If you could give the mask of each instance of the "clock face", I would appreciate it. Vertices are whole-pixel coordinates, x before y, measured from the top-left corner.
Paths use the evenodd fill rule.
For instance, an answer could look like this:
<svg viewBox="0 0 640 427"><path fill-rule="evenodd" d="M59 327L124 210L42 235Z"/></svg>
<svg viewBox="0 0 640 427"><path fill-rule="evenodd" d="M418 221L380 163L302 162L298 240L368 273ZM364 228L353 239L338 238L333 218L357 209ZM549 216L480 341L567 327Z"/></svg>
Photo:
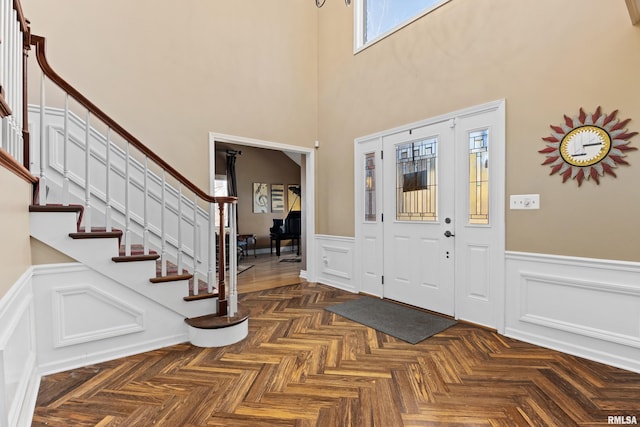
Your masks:
<svg viewBox="0 0 640 427"><path fill-rule="evenodd" d="M603 129L596 126L588 125L586 126L578 127L567 133L562 140L560 144L560 153L565 162L573 166L583 167L593 165L604 159L608 154L611 148L611 139L608 133Z"/></svg>
<svg viewBox="0 0 640 427"><path fill-rule="evenodd" d="M564 116L564 123L557 125L549 125L553 132L549 136L542 138L547 146L538 151L547 157L542 164L547 165L552 169L550 175L557 174L562 177L562 183L574 178L579 187L587 179L599 184L600 177L607 175L617 177L615 170L619 165L630 165L625 158L628 151L638 150L630 144L630 139L639 132L630 132L625 127L631 119L620 120L616 118L618 109L609 114L604 113L599 106L594 113L586 113L581 107L578 115L574 117Z"/></svg>

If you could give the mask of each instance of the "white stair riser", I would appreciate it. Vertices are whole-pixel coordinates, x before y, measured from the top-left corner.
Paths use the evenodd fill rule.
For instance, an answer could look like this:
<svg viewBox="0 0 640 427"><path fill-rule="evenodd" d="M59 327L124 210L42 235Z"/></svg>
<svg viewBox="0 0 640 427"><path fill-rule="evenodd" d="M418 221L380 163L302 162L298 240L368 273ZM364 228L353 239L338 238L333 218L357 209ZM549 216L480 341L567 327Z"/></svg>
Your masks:
<svg viewBox="0 0 640 427"><path fill-rule="evenodd" d="M69 233L76 232L75 219L75 214L71 213L47 212L32 212L30 215L30 221L31 235L52 247L79 261L93 264L102 263L106 259L111 261L111 257L118 256L118 241L116 238L102 239L74 239L69 237ZM73 224L71 230L69 224Z"/></svg>
<svg viewBox="0 0 640 427"><path fill-rule="evenodd" d="M244 339L248 334L248 319L245 320L235 325L223 328L215 329L201 329L188 326L189 331L190 341L195 346L208 348L211 347L219 347L234 344Z"/></svg>
<svg viewBox="0 0 640 427"><path fill-rule="evenodd" d="M32 234L36 233L40 236L49 235L58 237L58 235L68 236L69 233L77 232L77 214L73 212L30 212L30 229Z"/></svg>

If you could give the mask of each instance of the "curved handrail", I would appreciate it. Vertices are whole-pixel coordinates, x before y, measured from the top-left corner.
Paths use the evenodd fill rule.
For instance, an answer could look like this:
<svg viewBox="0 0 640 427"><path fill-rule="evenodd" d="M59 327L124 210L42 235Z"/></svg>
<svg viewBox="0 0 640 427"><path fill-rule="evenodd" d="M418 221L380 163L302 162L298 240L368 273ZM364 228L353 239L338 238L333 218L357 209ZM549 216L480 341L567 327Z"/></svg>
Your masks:
<svg viewBox="0 0 640 427"><path fill-rule="evenodd" d="M42 70L45 75L95 116L101 120L129 143L167 172L179 182L201 198L210 203L232 203L237 201L237 197L228 196L226 197L218 197L210 195L189 180L146 146L109 116L56 73L49 64L46 57L45 46L46 41L45 37L32 34L30 36L30 44L35 46L36 58Z"/></svg>

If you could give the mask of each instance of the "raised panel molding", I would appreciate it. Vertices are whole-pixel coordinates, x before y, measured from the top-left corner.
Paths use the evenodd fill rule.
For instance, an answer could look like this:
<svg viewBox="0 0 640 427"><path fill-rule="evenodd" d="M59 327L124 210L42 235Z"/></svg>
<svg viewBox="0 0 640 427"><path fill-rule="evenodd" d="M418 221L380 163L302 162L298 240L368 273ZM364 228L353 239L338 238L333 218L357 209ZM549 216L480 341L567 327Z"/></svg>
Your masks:
<svg viewBox="0 0 640 427"><path fill-rule="evenodd" d="M107 338L144 331L144 312L137 309L124 301L107 294L90 285L80 285L78 286L64 287L53 289L53 317L55 334L54 339L54 347L62 347L101 340Z"/></svg>
<svg viewBox="0 0 640 427"><path fill-rule="evenodd" d="M520 321L526 322L629 346L640 348L640 287L636 287L549 275L521 272L522 297ZM577 309L571 302L580 301Z"/></svg>
<svg viewBox="0 0 640 427"><path fill-rule="evenodd" d="M511 252L506 255L506 335L536 344L640 373L640 263Z"/></svg>
<svg viewBox="0 0 640 427"><path fill-rule="evenodd" d="M468 245L465 249L467 253L466 273L467 277L465 283L467 284L466 297L480 300L486 302L490 301L490 279L489 268L490 262L489 249L489 245Z"/></svg>
<svg viewBox="0 0 640 427"><path fill-rule="evenodd" d="M318 282L353 292L356 291L353 281L355 239L345 237L322 235L316 235L316 245L317 249L316 253L318 257L317 264L319 267Z"/></svg>

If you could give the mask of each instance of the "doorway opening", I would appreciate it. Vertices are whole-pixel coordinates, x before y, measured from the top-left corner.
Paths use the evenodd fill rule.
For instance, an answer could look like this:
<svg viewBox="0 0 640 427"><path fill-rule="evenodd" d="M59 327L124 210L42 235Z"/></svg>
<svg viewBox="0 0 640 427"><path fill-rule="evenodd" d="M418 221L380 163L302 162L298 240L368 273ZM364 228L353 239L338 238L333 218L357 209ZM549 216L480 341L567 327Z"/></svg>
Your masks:
<svg viewBox="0 0 640 427"><path fill-rule="evenodd" d="M231 146L236 150L248 149L252 148L264 150L265 155L276 159L286 157L285 162L293 162L298 164L299 172L295 182L263 182L252 179L250 192L254 192L253 186L260 185L261 204L245 196L240 203L252 204L253 218L259 218L259 230L252 230L252 224L240 224L240 231L255 233L258 240L257 245L261 253L273 251L275 257L275 247L277 242L271 240L269 229L272 225L272 218L281 219L286 218L292 210L299 209L301 233L297 243L296 252L300 251L300 277L313 282L315 275L314 253L315 217L315 211L314 150L312 149L273 142L211 132L209 136L210 168L210 191L214 193L216 173L216 151ZM281 249L284 251L289 242L283 239ZM282 200L278 197L280 189L284 192ZM269 200L265 205L265 196ZM243 172L238 168L238 175ZM247 195L247 188L242 190ZM292 195L287 194L291 189Z"/></svg>

